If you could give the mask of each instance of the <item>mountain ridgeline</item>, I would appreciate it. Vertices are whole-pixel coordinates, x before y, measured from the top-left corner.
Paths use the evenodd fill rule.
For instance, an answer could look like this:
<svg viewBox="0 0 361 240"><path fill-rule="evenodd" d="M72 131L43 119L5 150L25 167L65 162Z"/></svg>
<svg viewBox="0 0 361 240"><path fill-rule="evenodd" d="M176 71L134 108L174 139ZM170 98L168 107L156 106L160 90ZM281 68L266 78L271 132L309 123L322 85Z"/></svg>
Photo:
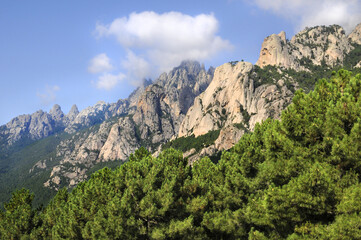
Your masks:
<svg viewBox="0 0 361 240"><path fill-rule="evenodd" d="M62 186L72 187L84 180L99 166L103 166L105 162L118 165L128 159L129 155L141 146L145 146L151 151L155 151L165 142L176 136L180 125L189 108L193 103L195 97L205 90L212 79L214 71L212 67L207 70L196 61L185 61L170 72L162 74L154 83L148 79L126 99L122 99L115 103L98 102L95 106L89 107L79 112L75 105L67 115L62 112L59 106L55 105L49 113L39 111L31 115L24 115L15 118L0 129L2 149L0 160L1 173L0 178L0 198L3 202L16 187L26 186L39 194L35 202L42 202Z"/></svg>
<svg viewBox="0 0 361 240"><path fill-rule="evenodd" d="M185 61L168 73L163 73L155 81L147 80L126 99L121 99L115 103L100 102L79 112L75 104L68 114L64 114L57 104L48 113L41 111L28 115L21 115L0 127L0 202L5 203L16 188L26 187L35 193L34 204L46 203L61 187L72 188L89 178L92 173L105 166L114 167L121 165L140 147L145 148L156 157L169 147L181 149L188 162L192 164L206 155L216 162L220 159L221 152L232 148L244 134L255 131L257 124L269 118L280 119L281 113L291 103L296 91L301 88L306 92L313 90L317 81L323 77L330 78L333 70L344 68L357 73L361 72L361 25L358 25L348 36L340 25L309 27L294 36L291 40L287 40L284 32L267 37L263 42L259 58L256 64L240 61L232 61L216 68L211 67L207 70L196 61Z"/></svg>

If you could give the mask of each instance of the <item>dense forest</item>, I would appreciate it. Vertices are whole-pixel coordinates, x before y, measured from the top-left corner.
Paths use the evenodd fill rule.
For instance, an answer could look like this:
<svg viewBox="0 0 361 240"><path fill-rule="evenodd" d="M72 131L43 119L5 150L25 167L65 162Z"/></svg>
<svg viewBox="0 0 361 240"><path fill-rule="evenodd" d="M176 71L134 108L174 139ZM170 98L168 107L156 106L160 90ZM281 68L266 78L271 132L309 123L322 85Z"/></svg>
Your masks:
<svg viewBox="0 0 361 240"><path fill-rule="evenodd" d="M182 158L182 152L170 148L165 150L156 158L143 148L136 151L127 162L114 170L104 168L94 173L89 180L80 184L70 192L65 189L60 190L47 206L34 209L32 205L33 194L24 189L16 191L0 215L0 239L361 239L361 233L361 85L361 74L354 75L346 70L340 70L328 79L320 79L314 89L307 94L301 90L297 91L292 104L281 114L281 120L268 120L256 126L254 132L245 134L231 150L223 153L217 164L206 157L189 166L187 159Z"/></svg>

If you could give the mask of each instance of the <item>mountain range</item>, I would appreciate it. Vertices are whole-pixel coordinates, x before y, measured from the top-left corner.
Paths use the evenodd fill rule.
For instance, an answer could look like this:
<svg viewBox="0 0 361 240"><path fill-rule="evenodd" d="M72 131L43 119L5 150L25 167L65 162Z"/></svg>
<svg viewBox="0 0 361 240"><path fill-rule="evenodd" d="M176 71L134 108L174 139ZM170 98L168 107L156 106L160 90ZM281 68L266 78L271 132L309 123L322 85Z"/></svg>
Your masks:
<svg viewBox="0 0 361 240"><path fill-rule="evenodd" d="M185 61L168 73L163 73L155 80L146 80L126 99L121 99L114 103L100 102L79 112L75 104L67 114L63 113L59 105L55 105L48 113L40 110L30 115L17 116L8 123L0 127L0 202L7 200L14 189L25 186L36 193L36 203L44 203L62 187L72 188L89 177L95 171L105 166L118 166L127 160L134 151L143 146L156 155L166 148L172 147L182 149L190 164L203 156L210 156L216 162L220 152L231 148L246 133L254 130L256 124L269 118L279 118L282 111L290 104L296 90L302 88L306 92L312 90L317 80L331 75L333 70L337 70L342 67L361 73L361 23L348 36L342 27L337 25L306 28L288 40L285 33L273 34L265 39L262 45L259 58L255 65L242 61L232 61L216 68L211 67L207 69L197 61Z"/></svg>

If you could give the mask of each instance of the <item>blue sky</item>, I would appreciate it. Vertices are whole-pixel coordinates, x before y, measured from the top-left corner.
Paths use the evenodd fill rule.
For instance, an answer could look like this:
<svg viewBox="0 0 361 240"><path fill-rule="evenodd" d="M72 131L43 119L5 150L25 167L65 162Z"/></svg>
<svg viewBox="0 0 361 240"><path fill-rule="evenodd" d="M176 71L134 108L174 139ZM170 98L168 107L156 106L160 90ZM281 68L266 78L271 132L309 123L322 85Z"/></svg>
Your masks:
<svg viewBox="0 0 361 240"><path fill-rule="evenodd" d="M139 82L142 77L156 78L162 71L166 71L180 62L182 58L190 58L198 60L208 66L218 66L226 62L243 59L253 63L257 60L263 39L269 35L284 30L290 39L302 27L323 24L340 24L349 31L360 21L360 0L321 0L317 1L305 0L285 1L251 0L177 1L120 1L71 0L55 1L25 1L3 0L0 4L0 82L0 124L4 124L17 115L31 113L41 109L48 112L56 102L66 114L74 103L80 110L99 101L114 102L121 98L126 98Z"/></svg>

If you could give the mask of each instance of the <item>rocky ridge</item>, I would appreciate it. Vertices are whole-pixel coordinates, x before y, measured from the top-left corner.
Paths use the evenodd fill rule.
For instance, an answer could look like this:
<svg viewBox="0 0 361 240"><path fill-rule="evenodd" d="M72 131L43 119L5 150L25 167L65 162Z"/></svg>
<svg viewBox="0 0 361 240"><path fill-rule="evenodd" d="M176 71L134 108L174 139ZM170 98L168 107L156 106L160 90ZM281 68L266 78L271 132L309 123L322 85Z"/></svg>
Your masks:
<svg viewBox="0 0 361 240"><path fill-rule="evenodd" d="M21 140L33 141L42 139L51 135L64 132L72 134L82 129L90 127L96 124L99 124L109 119L114 117L128 114L129 110L132 109L147 86L151 84L152 80L144 80L142 84L135 90L131 94L128 99L121 99L114 103L106 103L103 101L99 101L93 106L88 107L79 112L78 107L74 104L67 115L65 115L58 104L55 104L49 112L49 113L40 110L32 114L21 115L14 118L9 122L6 125L0 126L0 140L5 148L11 146Z"/></svg>
<svg viewBox="0 0 361 240"><path fill-rule="evenodd" d="M353 43L355 43L361 45L361 23L359 24L355 27L355 28L348 36L349 40Z"/></svg>
<svg viewBox="0 0 361 240"><path fill-rule="evenodd" d="M12 145L17 142L21 140L38 140L60 131L64 129L64 125L67 120L63 113L58 105L55 105L49 114L41 110L40 110L32 114L21 115L12 119L12 120L2 127L0 133L0 137L3 143L7 143L3 147L5 148Z"/></svg>
<svg viewBox="0 0 361 240"><path fill-rule="evenodd" d="M178 137L185 137L193 135L196 137L207 133L210 131L221 130L219 136L213 145L201 151L200 155L212 155L219 151L231 148L240 138L246 131L252 131L256 123L266 119L270 117L275 118L279 118L281 111L290 103L294 93L285 85L283 80L276 78L272 84L257 84L256 79L257 73L254 66L250 63L246 62L239 62L235 64L228 63L216 68L213 80L204 92L195 98L193 106L191 106L182 123L179 130ZM198 158L199 154L194 156L192 159Z"/></svg>
<svg viewBox="0 0 361 240"><path fill-rule="evenodd" d="M199 153L192 149L185 153L191 162L205 155L211 156L220 151L230 149L246 131L253 131L255 124L269 118L279 118L281 111L286 108L293 98L294 92L300 85L290 75L288 69L308 72L312 71L312 66L322 66L329 68L341 65L347 56L361 41L361 23L347 36L342 27L336 25L328 26L318 26L306 29L298 33L288 42L285 32L271 35L264 40L256 66L245 62L230 62L216 68L213 80L205 91L197 97L183 120L178 133L178 137L188 137L192 135L196 137L216 130L220 131L219 135L214 144L204 148ZM262 68L269 65L274 66L277 74L266 74L267 79L259 79L264 78L258 66ZM353 67L360 67L360 62Z"/></svg>
<svg viewBox="0 0 361 240"><path fill-rule="evenodd" d="M100 102L79 112L75 105L66 116L57 105L48 113L40 111L30 115L19 116L6 125L0 127L1 142L15 142L25 135L35 140L57 133L64 132L70 134L69 138L62 140L56 149L56 159L41 159L31 168L30 172L43 171L52 171L44 186L54 189L64 186L72 187L87 178L87 170L102 162L120 160L125 161L139 146L146 146L151 152L159 153L162 144L179 137L200 136L213 131L218 131L219 135L213 144L200 150L191 149L184 154L191 162L205 155L211 156L222 150L231 148L245 132L252 131L257 123L270 117L278 118L281 112L291 101L294 91L299 88L298 82L288 75L287 68L299 71L311 72L311 65L331 67L342 63L347 55L357 47L361 30L359 24L348 37L341 27L335 25L328 27L319 27L307 28L288 41L284 32L266 38L256 65L245 62L229 62L215 69L211 68L207 71L198 62L186 61L168 73L164 73L153 83L147 80L126 99L122 99L115 103ZM267 65L273 66L276 73L267 74Z"/></svg>
<svg viewBox="0 0 361 240"><path fill-rule="evenodd" d="M192 104L195 97L205 90L213 77L214 68L210 68L207 72L198 62L192 61L184 61L180 66L167 73L162 74L154 83L144 87L141 93L134 92L130 97L138 96L137 102L135 106L129 108L128 103L128 114L123 114L112 120L106 120L101 123L98 128L82 133L76 133L71 139L61 142L57 148L57 156L61 159L60 163L53 167L50 179L44 185L56 189L62 184L66 183L71 187L86 178L87 176L83 169L88 169L100 162L119 160L125 161L129 156L132 153L141 146L146 146L150 151L154 151L163 143L176 136L182 121L189 108ZM106 109L103 102L98 105ZM67 164L73 167L63 167Z"/></svg>
<svg viewBox="0 0 361 240"><path fill-rule="evenodd" d="M305 61L310 60L315 65L324 65L332 67L343 63L345 57L350 51L354 49L353 43L360 44L360 37L361 27L359 24L351 34L347 36L344 29L340 26L336 25L330 26L318 26L306 29L298 33L289 41L287 40L284 31L277 35L273 34L265 39L262 45L260 56L256 64L262 67L268 65L272 65L287 68L291 68L299 71L308 69L308 67L305 63Z"/></svg>

